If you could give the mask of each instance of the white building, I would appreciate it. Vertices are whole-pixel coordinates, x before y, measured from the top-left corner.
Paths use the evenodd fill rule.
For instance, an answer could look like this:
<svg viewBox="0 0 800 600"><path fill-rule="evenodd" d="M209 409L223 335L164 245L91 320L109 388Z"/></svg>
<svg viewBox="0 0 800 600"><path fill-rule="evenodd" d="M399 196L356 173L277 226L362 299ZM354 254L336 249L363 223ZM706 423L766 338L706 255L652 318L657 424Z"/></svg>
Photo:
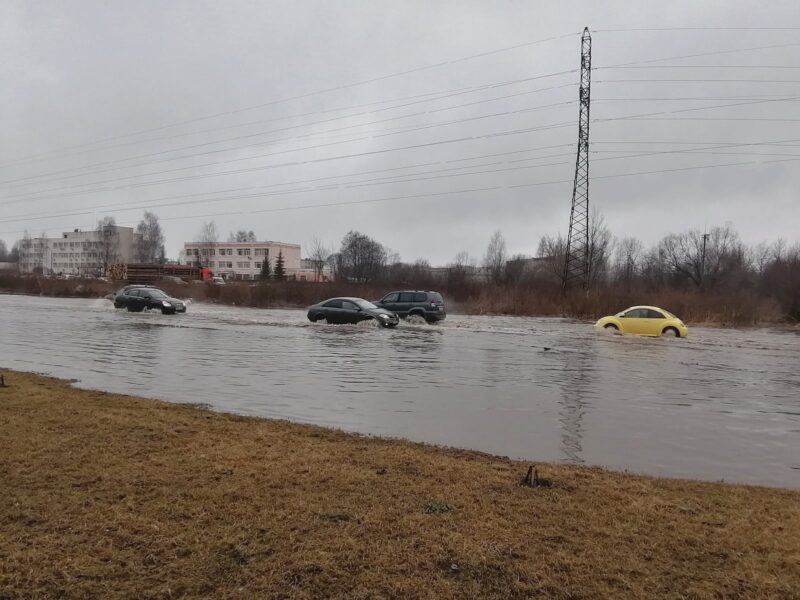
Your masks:
<svg viewBox="0 0 800 600"><path fill-rule="evenodd" d="M282 255L287 278L292 279L300 279L302 275L301 268L301 248L299 244L268 241L261 242L185 242L184 247L184 262L210 268L214 273L228 279L252 280L259 279L264 260L268 260L273 274L279 251Z"/></svg>
<svg viewBox="0 0 800 600"><path fill-rule="evenodd" d="M133 262L139 236L131 227L112 226L107 236L95 230L83 231L76 229L70 232L64 232L60 238L37 238L23 239L18 242L19 252L19 273L38 273L49 275L60 274L78 276L101 276L105 269L113 264Z"/></svg>

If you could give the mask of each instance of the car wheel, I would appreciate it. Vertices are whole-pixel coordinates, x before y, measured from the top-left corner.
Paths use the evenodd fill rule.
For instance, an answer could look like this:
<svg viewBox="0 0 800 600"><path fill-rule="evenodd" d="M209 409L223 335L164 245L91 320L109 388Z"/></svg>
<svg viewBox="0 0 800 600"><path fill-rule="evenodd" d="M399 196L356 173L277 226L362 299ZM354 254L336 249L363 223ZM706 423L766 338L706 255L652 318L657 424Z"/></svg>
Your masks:
<svg viewBox="0 0 800 600"><path fill-rule="evenodd" d="M315 315L313 319L313 322L327 321L324 315Z"/></svg>
<svg viewBox="0 0 800 600"><path fill-rule="evenodd" d="M673 327L667 327L662 331L661 335L664 337L680 337L680 335L677 329Z"/></svg>
<svg viewBox="0 0 800 600"><path fill-rule="evenodd" d="M142 308L129 305L128 307L127 305L127 311L130 312L141 312L142 310Z"/></svg>
<svg viewBox="0 0 800 600"><path fill-rule="evenodd" d="M406 320L411 323L417 323L421 324L426 322L424 314L417 312L412 312L407 315Z"/></svg>
<svg viewBox="0 0 800 600"><path fill-rule="evenodd" d="M612 324L608 324L604 326L605 330L610 332L615 333L619 332L619 329L616 325Z"/></svg>

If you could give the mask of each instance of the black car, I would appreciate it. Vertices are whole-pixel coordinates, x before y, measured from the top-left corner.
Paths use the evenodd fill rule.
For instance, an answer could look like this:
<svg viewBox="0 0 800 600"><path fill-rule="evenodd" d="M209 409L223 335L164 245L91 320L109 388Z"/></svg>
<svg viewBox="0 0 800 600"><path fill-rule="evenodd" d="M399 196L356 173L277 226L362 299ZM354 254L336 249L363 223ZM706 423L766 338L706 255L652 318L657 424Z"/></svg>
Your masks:
<svg viewBox="0 0 800 600"><path fill-rule="evenodd" d="M365 320L374 319L383 327L395 327L399 321L398 316L361 298L345 297L327 299L310 307L308 311L308 319L313 322L323 320L334 324L357 323Z"/></svg>
<svg viewBox="0 0 800 600"><path fill-rule="evenodd" d="M174 314L177 312L186 312L186 305L183 301L169 297L168 295L158 288L137 286L128 286L118 293L114 301L115 306L119 308L126 308L130 312L139 312L145 309L157 309L166 314Z"/></svg>
<svg viewBox="0 0 800 600"><path fill-rule="evenodd" d="M105 297L113 301L115 308L124 308L125 304L121 303L120 298L127 292L133 289L138 288L144 288L151 287L146 285L140 284L135 284L131 285L127 285L111 295Z"/></svg>
<svg viewBox="0 0 800 600"><path fill-rule="evenodd" d="M377 306L392 312L403 318L415 315L422 317L429 322L435 322L446 318L446 310L443 298L440 293L431 291L404 290L391 292L385 295L382 299L375 302Z"/></svg>

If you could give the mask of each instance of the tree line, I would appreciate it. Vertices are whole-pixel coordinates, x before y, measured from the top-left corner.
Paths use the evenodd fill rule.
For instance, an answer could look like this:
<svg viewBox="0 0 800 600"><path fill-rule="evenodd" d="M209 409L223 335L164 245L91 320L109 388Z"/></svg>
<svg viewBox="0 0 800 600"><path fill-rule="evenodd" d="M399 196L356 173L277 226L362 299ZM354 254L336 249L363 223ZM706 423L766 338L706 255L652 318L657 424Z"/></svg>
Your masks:
<svg viewBox="0 0 800 600"><path fill-rule="evenodd" d="M731 224L714 226L705 231L694 229L668 234L649 247L636 237L615 237L601 214L594 212L590 220L589 237L590 289L623 289L635 295L637 290L651 294L674 290L701 294L732 295L746 293L773 299L780 304L785 315L794 320L800 320L800 242L791 245L782 239L750 245L743 242ZM567 241L562 235L540 237L535 255L509 254L501 230L493 233L482 257L476 258L461 250L447 266L434 268L425 260L408 263L401 261L399 255L366 234L350 230L335 249L329 249L315 240L308 255L315 267L329 265L335 280L360 284L379 283L426 288L434 285L464 295L487 286L509 287L551 292L561 287L563 281Z"/></svg>

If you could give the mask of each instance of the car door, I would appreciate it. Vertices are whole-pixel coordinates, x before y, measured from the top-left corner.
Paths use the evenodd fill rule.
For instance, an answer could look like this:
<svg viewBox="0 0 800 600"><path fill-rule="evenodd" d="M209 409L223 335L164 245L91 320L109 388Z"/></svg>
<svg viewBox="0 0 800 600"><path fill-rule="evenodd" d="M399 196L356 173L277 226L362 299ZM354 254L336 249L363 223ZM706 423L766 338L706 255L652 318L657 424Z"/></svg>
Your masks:
<svg viewBox="0 0 800 600"><path fill-rule="evenodd" d="M668 320L666 316L659 311L652 309L647 309L647 323L648 335L660 336Z"/></svg>
<svg viewBox="0 0 800 600"><path fill-rule="evenodd" d="M341 323L342 301L337 299L326 302L322 307L322 313L328 323Z"/></svg>
<svg viewBox="0 0 800 600"><path fill-rule="evenodd" d="M357 323L360 321L365 319L366 317L355 303L347 300L343 300L342 303L341 315L344 323Z"/></svg>
<svg viewBox="0 0 800 600"><path fill-rule="evenodd" d="M398 300L396 304L396 308L394 312L401 316L407 316L409 311L413 305L415 296L414 292L400 292Z"/></svg>
<svg viewBox="0 0 800 600"><path fill-rule="evenodd" d="M647 317L647 313L646 309L633 309L624 313L621 320L624 333L642 335L646 335L648 330L649 325Z"/></svg>
<svg viewBox="0 0 800 600"><path fill-rule="evenodd" d="M142 300L139 295L140 293L140 289L131 289L124 293L124 304L125 306L134 310L138 309L141 305Z"/></svg>
<svg viewBox="0 0 800 600"><path fill-rule="evenodd" d="M140 290L141 304L142 307L147 309L151 308L153 303L153 299L149 291L145 290Z"/></svg>
<svg viewBox="0 0 800 600"><path fill-rule="evenodd" d="M382 298L377 305L383 308L392 312L397 312L397 306L400 293L396 292L391 293Z"/></svg>

